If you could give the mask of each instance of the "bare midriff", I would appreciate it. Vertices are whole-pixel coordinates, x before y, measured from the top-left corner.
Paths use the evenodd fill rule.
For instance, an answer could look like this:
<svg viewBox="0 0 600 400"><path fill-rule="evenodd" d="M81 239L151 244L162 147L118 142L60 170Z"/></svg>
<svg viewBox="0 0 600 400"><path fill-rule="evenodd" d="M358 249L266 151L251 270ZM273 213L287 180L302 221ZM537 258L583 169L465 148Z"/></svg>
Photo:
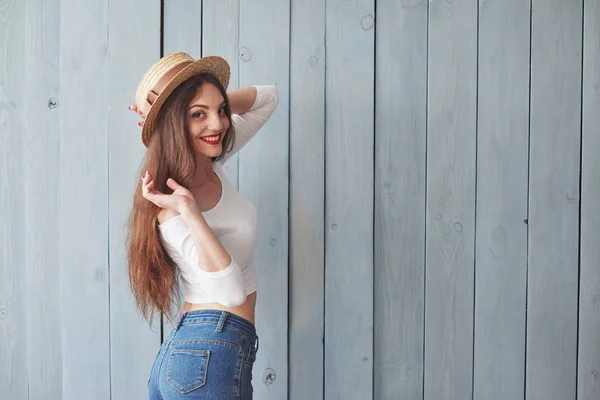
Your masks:
<svg viewBox="0 0 600 400"><path fill-rule="evenodd" d="M249 321L254 325L255 321L255 310L257 293L255 292L249 295L248 294L246 301L242 305L235 307L226 307L218 303L208 303L196 304L185 302L183 309L184 314L186 312L198 310L217 310L226 311L238 316Z"/></svg>

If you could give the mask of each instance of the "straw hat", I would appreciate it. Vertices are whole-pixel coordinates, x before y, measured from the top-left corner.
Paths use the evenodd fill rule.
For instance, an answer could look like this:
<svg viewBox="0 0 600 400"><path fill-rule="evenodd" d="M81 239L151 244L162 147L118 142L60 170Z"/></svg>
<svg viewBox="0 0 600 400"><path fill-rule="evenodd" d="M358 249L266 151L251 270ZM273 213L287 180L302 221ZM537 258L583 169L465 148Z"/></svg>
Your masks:
<svg viewBox="0 0 600 400"><path fill-rule="evenodd" d="M200 73L211 73L227 88L230 76L230 69L228 64L222 57L210 56L195 60L186 53L178 52L163 57L150 68L143 77L136 91L136 105L146 117L142 129L142 140L145 146L148 147L158 113L168 97L178 86L189 78Z"/></svg>

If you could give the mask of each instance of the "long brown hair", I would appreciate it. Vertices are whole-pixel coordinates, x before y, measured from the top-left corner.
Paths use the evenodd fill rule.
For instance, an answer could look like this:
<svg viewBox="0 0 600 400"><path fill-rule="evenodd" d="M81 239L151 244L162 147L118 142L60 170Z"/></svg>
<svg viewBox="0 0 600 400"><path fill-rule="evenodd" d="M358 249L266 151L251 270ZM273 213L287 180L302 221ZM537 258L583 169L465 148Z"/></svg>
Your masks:
<svg viewBox="0 0 600 400"><path fill-rule="evenodd" d="M157 311L172 318L173 307L180 304L178 285L178 278L176 266L161 243L160 235L157 228L157 217L161 209L142 196L141 181L138 177L138 184L135 191L129 222L127 240L130 287L135 297L138 308L146 320L150 321ZM147 171L153 176L156 189L166 193L172 192L166 185L167 178L172 178L185 187L189 187L196 168L196 155L189 137L187 116L189 104L196 95L198 88L208 83L215 85L221 92L225 101L225 112L230 123L229 128L223 138L223 153L212 161L218 161L232 148L235 134L231 119L231 111L226 91L220 82L212 74L199 74L188 79L169 95L158 116L155 130L152 134L140 173Z"/></svg>

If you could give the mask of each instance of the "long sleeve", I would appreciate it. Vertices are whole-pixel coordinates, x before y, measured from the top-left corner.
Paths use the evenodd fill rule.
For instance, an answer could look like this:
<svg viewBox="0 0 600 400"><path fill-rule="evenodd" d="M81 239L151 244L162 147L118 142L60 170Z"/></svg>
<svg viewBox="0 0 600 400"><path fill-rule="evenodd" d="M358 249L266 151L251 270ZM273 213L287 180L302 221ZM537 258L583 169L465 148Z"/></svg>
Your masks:
<svg viewBox="0 0 600 400"><path fill-rule="evenodd" d="M269 119L277 107L279 102L278 97L278 90L276 86L272 85L267 85L263 86L254 86L257 90L256 99L248 112L238 115L236 114L232 115L232 120L235 130L235 139L233 148L224 158L225 161L237 152L250 141Z"/></svg>

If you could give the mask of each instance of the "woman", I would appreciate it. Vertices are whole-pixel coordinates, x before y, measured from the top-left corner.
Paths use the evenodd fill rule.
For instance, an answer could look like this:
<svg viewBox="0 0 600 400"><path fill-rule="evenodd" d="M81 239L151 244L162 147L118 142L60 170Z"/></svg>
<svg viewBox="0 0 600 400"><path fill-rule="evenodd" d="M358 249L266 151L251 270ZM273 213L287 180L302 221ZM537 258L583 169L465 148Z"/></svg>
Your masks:
<svg viewBox="0 0 600 400"><path fill-rule="evenodd" d="M183 52L164 57L151 67L140 82L136 95L136 105L129 108L142 115L142 140L147 148L142 177L134 197L129 229L129 272L131 287L141 312L149 320L157 311L170 316L173 304L177 304L178 281L182 281L184 293L183 315L163 343L151 370L149 381L149 399L252 399L252 368L258 345L254 324L257 284L253 257L256 240L257 215L254 207L236 191L225 175L222 164L252 138L270 117L279 102L275 86L259 86L226 92L229 79L229 65L220 57L206 57L196 61Z"/></svg>

